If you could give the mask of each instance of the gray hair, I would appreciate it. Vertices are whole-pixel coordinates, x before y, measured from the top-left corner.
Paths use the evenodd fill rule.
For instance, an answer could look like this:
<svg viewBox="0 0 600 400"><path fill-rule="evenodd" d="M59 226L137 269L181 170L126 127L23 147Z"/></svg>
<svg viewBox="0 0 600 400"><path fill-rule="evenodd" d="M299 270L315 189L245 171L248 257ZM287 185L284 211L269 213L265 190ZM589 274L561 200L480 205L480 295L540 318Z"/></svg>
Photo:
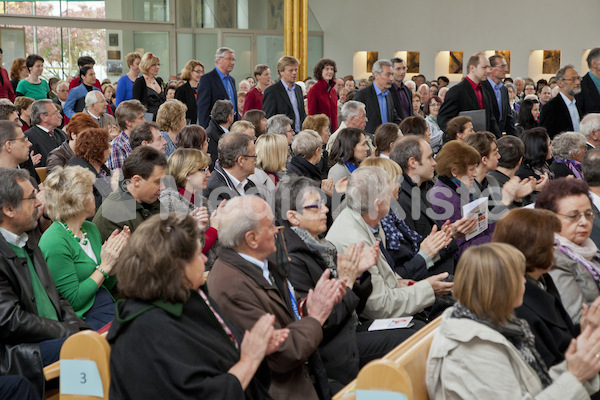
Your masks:
<svg viewBox="0 0 600 400"><path fill-rule="evenodd" d="M304 202L305 196L309 193L314 193L321 194L316 182L307 177L295 175L285 175L279 182L275 191L275 217L281 219L286 219L286 212L289 210L298 211L302 214L302 203Z"/></svg>
<svg viewBox="0 0 600 400"><path fill-rule="evenodd" d="M265 130L267 134L280 134L287 135L287 125L293 126L293 121L284 114L276 114L271 117L267 120Z"/></svg>
<svg viewBox="0 0 600 400"><path fill-rule="evenodd" d="M410 80L409 80L404 83L405 85L405 86L409 87L409 89L416 91L416 83L414 81Z"/></svg>
<svg viewBox="0 0 600 400"><path fill-rule="evenodd" d="M383 200L388 194L391 196L390 185L390 178L387 172L379 167L373 167L372 166L359 168L353 172L349 180L346 192L347 206L354 211L358 212L362 215L366 215L373 211L374 201L377 199Z"/></svg>
<svg viewBox="0 0 600 400"><path fill-rule="evenodd" d="M591 187L596 187L600 186L600 149L592 149L587 151L582 161L582 170L586 183Z"/></svg>
<svg viewBox="0 0 600 400"><path fill-rule="evenodd" d="M372 73L375 74L381 74L382 70L383 70L382 66L387 66L391 68L393 68L393 67L392 63L388 60L386 59L382 59L375 62L372 67Z"/></svg>
<svg viewBox="0 0 600 400"><path fill-rule="evenodd" d="M220 47L222 48L218 48L215 54L215 64L216 64L219 58L223 58L229 53L235 54L234 50L230 48L226 47Z"/></svg>
<svg viewBox="0 0 600 400"><path fill-rule="evenodd" d="M342 107L341 112L341 120L345 122L349 120L353 116L358 116L361 109L366 111L366 107L364 103L354 100L350 100L345 103Z"/></svg>
<svg viewBox="0 0 600 400"><path fill-rule="evenodd" d="M252 212L252 207L248 207L247 202L257 199L262 200L256 196L250 195L244 196L237 196L227 201L222 211L223 213L220 221L219 232L219 245L224 248L233 249L237 248L245 243L245 237L246 233L257 229L260 221L261 213Z"/></svg>
<svg viewBox="0 0 600 400"><path fill-rule="evenodd" d="M586 148L586 141L585 136L577 132L565 132L556 136L552 141L552 155L557 158L567 160L573 159L576 154L580 152L582 147Z"/></svg>
<svg viewBox="0 0 600 400"><path fill-rule="evenodd" d="M302 157L306 159L312 157L315 153L322 145L322 140L318 133L314 130L306 129L298 133L294 138L291 147L294 154Z"/></svg>
<svg viewBox="0 0 600 400"><path fill-rule="evenodd" d="M516 90L517 90L515 85L513 84L515 83L507 82L503 84L505 85L504 86L508 88L511 87L516 94Z"/></svg>
<svg viewBox="0 0 600 400"><path fill-rule="evenodd" d="M425 83L424 83L420 85L418 89L420 90L422 87L428 88L427 89L429 92L429 85L428 85Z"/></svg>
<svg viewBox="0 0 600 400"><path fill-rule="evenodd" d="M390 159L396 162L401 167L403 171L408 172L408 163L410 158L413 157L420 164L422 159L421 141L426 141L421 137L413 135L409 135L397 140L390 153Z"/></svg>
<svg viewBox="0 0 600 400"><path fill-rule="evenodd" d="M32 124L36 125L41 122L41 115L49 112L46 105L50 105L54 107L52 100L48 99L40 99L31 104L31 120Z"/></svg>
<svg viewBox="0 0 600 400"><path fill-rule="evenodd" d="M567 69L575 69L574 65L570 64L568 64L558 70L556 74L556 79L557 81L562 80L564 80L564 76Z"/></svg>
<svg viewBox="0 0 600 400"><path fill-rule="evenodd" d="M27 170L23 169L4 168L0 168L0 210L6 205L15 208L20 207L24 194L23 190L17 181L29 181L30 176ZM4 222L4 213L0 211L0 223Z"/></svg>
<svg viewBox="0 0 600 400"><path fill-rule="evenodd" d="M579 128L580 132L588 138L593 131L600 131L600 113L589 113L581 120Z"/></svg>
<svg viewBox="0 0 600 400"><path fill-rule="evenodd" d="M592 65L592 61L596 60L600 60L600 47L597 47L589 51L586 61L587 63L589 68L591 69Z"/></svg>
<svg viewBox="0 0 600 400"><path fill-rule="evenodd" d="M224 168L232 168L240 157L249 153L249 143L254 141L254 138L246 134L240 133L232 133L230 132L223 135L219 141L218 146L218 157L220 165Z"/></svg>
<svg viewBox="0 0 600 400"><path fill-rule="evenodd" d="M518 77L514 78L514 83L516 83L518 81L524 82L524 79L521 77Z"/></svg>
<svg viewBox="0 0 600 400"><path fill-rule="evenodd" d="M88 92L85 97L85 107L88 108L97 103L104 101L104 97L102 93L100 91L96 90L91 90L93 91Z"/></svg>
<svg viewBox="0 0 600 400"><path fill-rule="evenodd" d="M227 122L228 117L234 113L234 109L231 101L227 100L217 100L214 104L211 111L211 116L218 124L222 124Z"/></svg>
<svg viewBox="0 0 600 400"><path fill-rule="evenodd" d="M68 90L69 84L70 83L64 80L62 80L58 82L56 86L56 90L58 91L62 86L66 86Z"/></svg>

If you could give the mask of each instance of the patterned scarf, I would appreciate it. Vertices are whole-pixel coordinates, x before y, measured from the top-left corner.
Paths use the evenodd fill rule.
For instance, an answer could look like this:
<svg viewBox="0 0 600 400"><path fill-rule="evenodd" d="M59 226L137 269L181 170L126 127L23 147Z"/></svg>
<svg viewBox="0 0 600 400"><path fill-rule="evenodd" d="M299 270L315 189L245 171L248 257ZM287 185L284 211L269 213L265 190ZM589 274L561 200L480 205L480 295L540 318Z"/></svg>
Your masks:
<svg viewBox="0 0 600 400"><path fill-rule="evenodd" d="M575 160L568 160L557 158L555 156L554 160L555 162L566 165L576 178L583 179L583 176L582 167L581 163Z"/></svg>
<svg viewBox="0 0 600 400"><path fill-rule="evenodd" d="M300 238L311 251L322 258L330 271L330 275L333 279L338 277L337 270L337 250L333 244L327 240L317 241L308 231L293 225L291 228L293 232L297 234Z"/></svg>
<svg viewBox="0 0 600 400"><path fill-rule="evenodd" d="M513 344L523 358L536 373L540 379L544 388L548 387L552 382L547 367L535 347L535 338L527 322L523 319L513 317L505 323L498 326L494 325L488 318L481 318L457 301L454 305L453 311L450 315L451 318L464 318L473 320L495 330L504 336L507 340Z"/></svg>
<svg viewBox="0 0 600 400"><path fill-rule="evenodd" d="M388 215L381 219L381 224L385 234L386 242L387 247L392 250L398 250L407 245L411 247L412 254L415 255L419 250L419 245L423 239L423 237L406 225L405 221L399 218L391 208Z"/></svg>

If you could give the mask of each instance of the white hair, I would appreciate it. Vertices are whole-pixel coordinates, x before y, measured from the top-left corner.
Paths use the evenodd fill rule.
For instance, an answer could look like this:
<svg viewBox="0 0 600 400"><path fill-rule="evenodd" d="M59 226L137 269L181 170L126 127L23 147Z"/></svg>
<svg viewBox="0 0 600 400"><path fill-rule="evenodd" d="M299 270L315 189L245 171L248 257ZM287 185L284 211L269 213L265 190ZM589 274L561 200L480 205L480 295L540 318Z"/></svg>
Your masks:
<svg viewBox="0 0 600 400"><path fill-rule="evenodd" d="M416 85L414 81L410 80L405 82L405 86L409 87L412 91L416 91Z"/></svg>
<svg viewBox="0 0 600 400"><path fill-rule="evenodd" d="M223 58L229 53L235 54L234 50L230 48L226 47L222 47L218 49L217 50L215 54L215 64L216 64L219 58Z"/></svg>
<svg viewBox="0 0 600 400"><path fill-rule="evenodd" d="M580 123L579 127L581 133L588 138L593 131L600 131L600 113L590 113L583 118Z"/></svg>
<svg viewBox="0 0 600 400"><path fill-rule="evenodd" d="M341 112L341 120L345 122L349 120L353 116L358 116L361 109L366 111L366 107L364 103L354 100L350 100L345 103L342 107Z"/></svg>
<svg viewBox="0 0 600 400"><path fill-rule="evenodd" d="M424 87L428 89L426 90L429 90L429 86L425 83L424 83L420 85L418 89L419 90Z"/></svg>
<svg viewBox="0 0 600 400"><path fill-rule="evenodd" d="M85 107L88 108L95 104L105 100L103 95L102 94L99 90L93 90L89 92L88 92L85 97Z"/></svg>

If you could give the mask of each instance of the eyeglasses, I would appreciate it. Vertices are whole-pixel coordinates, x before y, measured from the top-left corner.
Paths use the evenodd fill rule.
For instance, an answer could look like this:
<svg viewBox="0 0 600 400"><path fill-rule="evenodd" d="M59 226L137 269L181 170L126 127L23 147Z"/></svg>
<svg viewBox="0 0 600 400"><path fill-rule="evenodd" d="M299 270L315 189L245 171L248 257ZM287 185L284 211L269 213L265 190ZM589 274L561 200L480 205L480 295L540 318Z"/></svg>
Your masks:
<svg viewBox="0 0 600 400"><path fill-rule="evenodd" d="M567 215L563 214L557 213L557 215L563 216L571 222L575 222L579 221L582 215L584 216L586 220L592 220L595 218L596 214L594 211L590 210L583 212L575 212Z"/></svg>
<svg viewBox="0 0 600 400"><path fill-rule="evenodd" d="M303 209L308 210L319 210L323 208L326 204L326 203L322 198L318 203L305 206L303 206Z"/></svg>
<svg viewBox="0 0 600 400"><path fill-rule="evenodd" d="M242 157L251 158L257 158L257 155L242 155Z"/></svg>
<svg viewBox="0 0 600 400"><path fill-rule="evenodd" d="M575 77L568 79L564 78L561 80L566 81L573 83L576 82L580 82L582 81L582 77Z"/></svg>
<svg viewBox="0 0 600 400"><path fill-rule="evenodd" d="M10 140L8 141L20 141L24 143L28 142L29 141L28 137L24 135L24 136Z"/></svg>
<svg viewBox="0 0 600 400"><path fill-rule="evenodd" d="M196 171L199 172L204 172L206 174L210 173L209 172L209 167L204 167L206 168L201 168Z"/></svg>
<svg viewBox="0 0 600 400"><path fill-rule="evenodd" d="M507 69L508 67L508 65L506 64L502 64L498 65L491 67L494 68Z"/></svg>
<svg viewBox="0 0 600 400"><path fill-rule="evenodd" d="M192 71L200 74L202 74L205 72L202 70L194 70Z"/></svg>
<svg viewBox="0 0 600 400"><path fill-rule="evenodd" d="M27 197L22 199L22 201L31 200L36 200L37 198L38 191L34 189L34 191L32 195L33 196Z"/></svg>
<svg viewBox="0 0 600 400"><path fill-rule="evenodd" d="M233 57L223 57L224 60L231 62L231 61L235 62L237 60Z"/></svg>

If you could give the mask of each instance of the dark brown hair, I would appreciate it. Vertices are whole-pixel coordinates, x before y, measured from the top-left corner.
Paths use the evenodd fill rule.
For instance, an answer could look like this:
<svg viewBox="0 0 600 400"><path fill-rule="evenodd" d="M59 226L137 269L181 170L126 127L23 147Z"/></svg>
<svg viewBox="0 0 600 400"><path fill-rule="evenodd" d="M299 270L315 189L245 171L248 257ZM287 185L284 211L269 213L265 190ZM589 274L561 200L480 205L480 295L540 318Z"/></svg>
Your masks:
<svg viewBox="0 0 600 400"><path fill-rule="evenodd" d="M336 79L335 74L337 71L336 62L330 59L323 58L318 61L315 66L313 71L315 78L317 81L321 79L322 79L322 73L323 69L327 66L332 66L334 69L334 74L332 78L334 80Z"/></svg>
<svg viewBox="0 0 600 400"><path fill-rule="evenodd" d="M400 129L404 135L411 135L424 136L428 128L427 124L424 118L417 116L412 116L404 119L400 124Z"/></svg>
<svg viewBox="0 0 600 400"><path fill-rule="evenodd" d="M446 143L438 153L436 159L437 164L435 167L436 172L440 175L452 178L452 168L456 168L458 174L465 174L469 165L478 164L481 160L480 154L472 147L460 141L455 140Z"/></svg>
<svg viewBox="0 0 600 400"><path fill-rule="evenodd" d="M201 149L204 144L208 139L207 134L204 128L196 124L192 124L184 127L180 132L178 136L177 147L182 148L190 148Z"/></svg>
<svg viewBox="0 0 600 400"><path fill-rule="evenodd" d="M535 208L550 210L557 214L558 210L558 202L564 198L572 196L577 196L584 195L589 198L589 186L583 181L579 179L559 178L548 182L545 188L537 195L536 199Z"/></svg>
<svg viewBox="0 0 600 400"><path fill-rule="evenodd" d="M465 126L468 122L472 122L472 118L467 116L458 116L453 118L447 123L446 132L446 140L448 141L455 140L458 133L464 132Z"/></svg>

